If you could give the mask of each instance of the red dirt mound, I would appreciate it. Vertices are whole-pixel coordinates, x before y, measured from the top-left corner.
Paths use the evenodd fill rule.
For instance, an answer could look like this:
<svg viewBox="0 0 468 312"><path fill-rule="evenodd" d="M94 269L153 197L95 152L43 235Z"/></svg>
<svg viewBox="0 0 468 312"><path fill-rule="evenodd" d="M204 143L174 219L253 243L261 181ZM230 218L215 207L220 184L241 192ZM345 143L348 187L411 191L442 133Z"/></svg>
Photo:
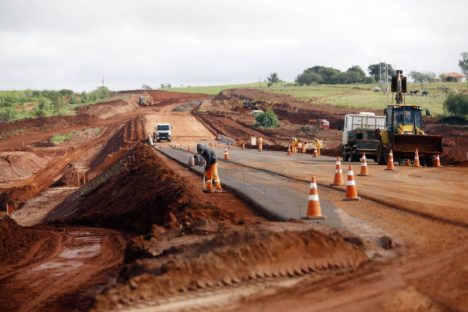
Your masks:
<svg viewBox="0 0 468 312"><path fill-rule="evenodd" d="M208 95L197 93L183 93L163 91L157 90L151 91L145 91L145 93L149 94L155 104L153 105L164 105L169 104L186 102L194 100L203 99L208 97Z"/></svg>
<svg viewBox="0 0 468 312"><path fill-rule="evenodd" d="M0 220L0 264L3 265L11 263L14 263L22 258L22 253L28 250L34 243L39 237L38 233L32 230L20 226L12 219L7 216ZM1 274L1 268L0 271Z"/></svg>
<svg viewBox="0 0 468 312"><path fill-rule="evenodd" d="M247 282L254 279L303 275L311 272L353 269L366 261L367 257L362 248L346 242L337 234L329 236L314 230L302 231L276 231L266 230L259 227L245 227L241 229L227 230L191 245L179 246L178 250L174 246L162 251L153 259L139 260L128 266L121 277L121 283L96 298L95 310L102 311L114 309L123 302L130 305L141 301L162 298L175 293L222 285L227 285ZM153 237L154 245L165 245ZM169 239L175 241L184 237L174 237Z"/></svg>
<svg viewBox="0 0 468 312"><path fill-rule="evenodd" d="M19 179L27 178L46 166L47 161L33 153L29 152L19 152L0 152L0 182Z"/></svg>
<svg viewBox="0 0 468 312"><path fill-rule="evenodd" d="M200 198L200 194L194 190L187 187L183 180L175 174L173 170L163 166L161 159L149 145L141 144L126 154L109 169L91 181L77 192L67 199L54 211L47 218L48 222L55 221L77 224L95 225L109 227L121 228L139 232L147 232L153 224L165 225L172 227L191 223L197 220L207 220L211 219L235 224L239 222L235 215L218 209Z"/></svg>

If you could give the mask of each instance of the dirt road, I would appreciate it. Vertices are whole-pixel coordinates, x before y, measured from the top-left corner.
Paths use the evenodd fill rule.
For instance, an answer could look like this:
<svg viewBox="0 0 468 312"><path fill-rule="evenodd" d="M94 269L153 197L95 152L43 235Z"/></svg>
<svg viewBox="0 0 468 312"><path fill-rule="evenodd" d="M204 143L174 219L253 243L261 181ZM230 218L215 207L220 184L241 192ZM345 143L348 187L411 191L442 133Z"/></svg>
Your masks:
<svg viewBox="0 0 468 312"><path fill-rule="evenodd" d="M193 116L189 110L185 111L179 111L184 109L184 104L172 104L162 107L159 112L150 113L145 115L146 123L145 129L148 134L152 134L154 131L154 127L158 122L163 123L169 123L173 126L172 141L179 143L177 144L196 143L206 140L214 140L214 135ZM178 112L177 107L182 107Z"/></svg>
<svg viewBox="0 0 468 312"><path fill-rule="evenodd" d="M347 167L351 164L354 172L359 194L380 202L387 205L455 223L468 225L468 195L466 191L468 187L468 167L416 168L397 165L394 171L386 171L384 166L369 164L369 176L363 177L358 176L360 163L346 163L342 162L343 170L346 179ZM317 181L323 185L329 185L333 180L335 165L335 158L324 156L314 158L307 154L297 154L293 156L288 156L283 152L266 152L260 153L255 150L249 150L243 151L238 148L232 148L230 157L232 161L248 166L264 169L297 179L309 181L312 175L317 176ZM224 149L216 149L218 155L222 157Z"/></svg>

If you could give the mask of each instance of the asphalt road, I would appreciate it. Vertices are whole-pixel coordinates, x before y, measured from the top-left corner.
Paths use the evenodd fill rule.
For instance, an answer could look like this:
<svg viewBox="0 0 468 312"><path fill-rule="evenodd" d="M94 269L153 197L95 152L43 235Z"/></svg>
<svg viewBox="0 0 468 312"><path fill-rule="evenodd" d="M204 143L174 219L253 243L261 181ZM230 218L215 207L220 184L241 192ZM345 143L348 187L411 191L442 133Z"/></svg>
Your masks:
<svg viewBox="0 0 468 312"><path fill-rule="evenodd" d="M233 189L252 203L260 210L274 218L279 220L300 219L305 216L309 191L309 183L292 180L264 170L246 167L229 161L224 161L220 156L219 169L222 184L227 186ZM341 227L342 223L336 212L337 207L332 202L322 198L320 201L321 204L322 214L327 218L319 220L311 220L303 219L303 221L310 223L316 223L329 225L335 227ZM161 152L182 163L187 163L191 154L185 150L168 148L166 145L164 148L158 148ZM204 170L199 166L195 166L191 168L201 174Z"/></svg>

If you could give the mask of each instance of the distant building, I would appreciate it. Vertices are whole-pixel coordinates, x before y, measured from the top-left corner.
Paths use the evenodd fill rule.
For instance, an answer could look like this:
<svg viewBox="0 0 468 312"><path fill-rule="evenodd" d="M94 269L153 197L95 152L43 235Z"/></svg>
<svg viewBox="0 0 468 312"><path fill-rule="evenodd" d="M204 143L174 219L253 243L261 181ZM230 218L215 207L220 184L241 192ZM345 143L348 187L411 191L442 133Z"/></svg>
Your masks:
<svg viewBox="0 0 468 312"><path fill-rule="evenodd" d="M457 73L453 72L449 72L451 73L445 73L440 75L441 81L444 82L464 82L466 81L466 77L462 74Z"/></svg>

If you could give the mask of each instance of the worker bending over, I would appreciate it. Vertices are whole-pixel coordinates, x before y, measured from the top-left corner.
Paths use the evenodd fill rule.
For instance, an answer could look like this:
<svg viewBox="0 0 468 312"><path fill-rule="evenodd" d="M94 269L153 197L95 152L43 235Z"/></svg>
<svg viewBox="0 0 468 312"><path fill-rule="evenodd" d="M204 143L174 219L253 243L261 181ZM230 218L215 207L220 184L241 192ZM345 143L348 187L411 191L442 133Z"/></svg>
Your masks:
<svg viewBox="0 0 468 312"><path fill-rule="evenodd" d="M205 175L206 179L203 191L206 193L210 193L213 192L213 180L216 187L216 192L222 192L222 189L218 173L217 166L217 159L214 150L206 146L201 144L197 144L197 152L204 158L206 162L205 167Z"/></svg>

